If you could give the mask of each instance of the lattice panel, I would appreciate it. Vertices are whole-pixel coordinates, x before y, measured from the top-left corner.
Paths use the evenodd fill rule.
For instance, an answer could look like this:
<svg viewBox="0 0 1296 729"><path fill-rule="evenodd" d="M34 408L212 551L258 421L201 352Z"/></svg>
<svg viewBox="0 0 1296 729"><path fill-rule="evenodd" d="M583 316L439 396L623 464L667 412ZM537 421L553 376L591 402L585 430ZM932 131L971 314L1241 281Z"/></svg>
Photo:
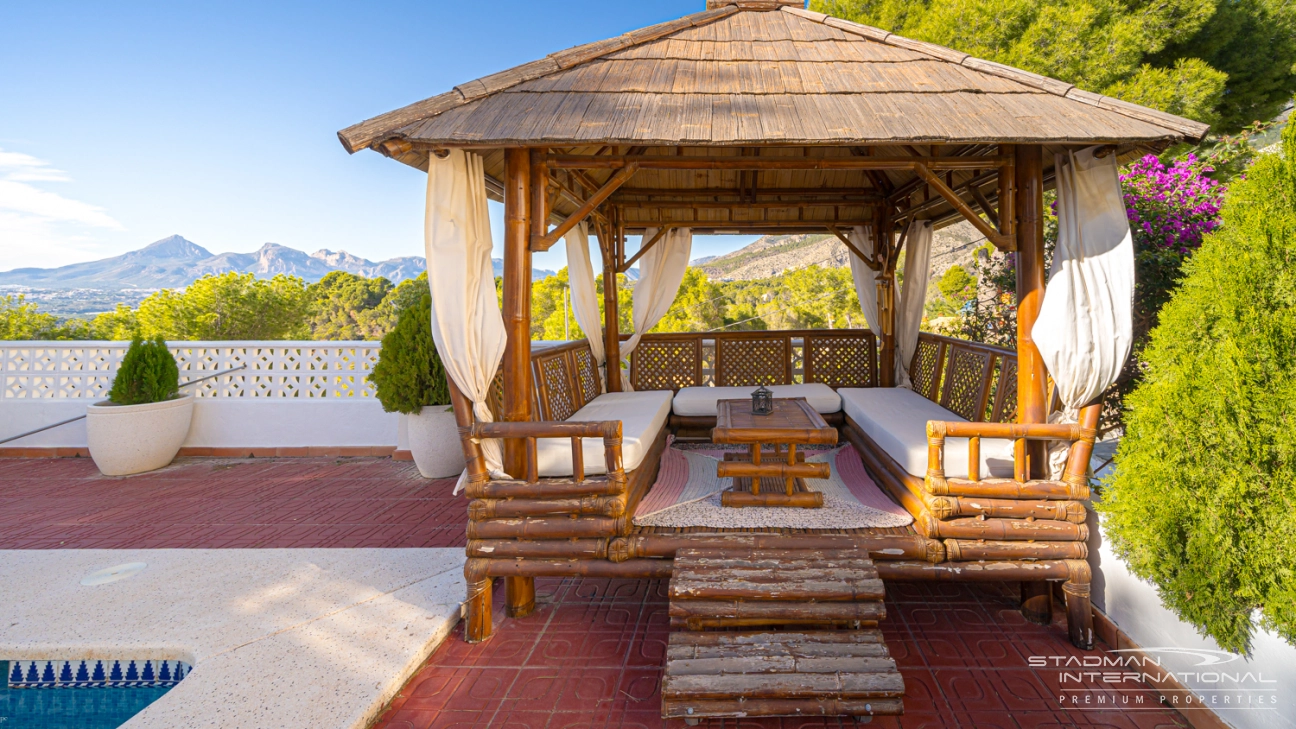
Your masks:
<svg viewBox="0 0 1296 729"><path fill-rule="evenodd" d="M980 420L984 415L984 402L991 362L991 354L955 346L947 349L947 364L940 404L947 409L970 421Z"/></svg>
<svg viewBox="0 0 1296 729"><path fill-rule="evenodd" d="M576 366L576 377L581 397L582 405L591 401L601 393L601 385L597 366L591 351L587 347L575 350L574 355Z"/></svg>
<svg viewBox="0 0 1296 729"><path fill-rule="evenodd" d="M504 408L504 390L503 367L501 367L492 381L487 396L487 407L491 412L494 420L499 421L503 420Z"/></svg>
<svg viewBox="0 0 1296 729"><path fill-rule="evenodd" d="M876 346L874 337L862 334L848 337L824 337L806 336L805 378L806 382L818 382L834 387L876 387Z"/></svg>
<svg viewBox="0 0 1296 729"><path fill-rule="evenodd" d="M197 397L304 397L309 398L372 397L375 391L365 379L377 361L380 345L376 342L182 342L169 346L180 370L181 383L244 364L247 368L185 388ZM128 343L118 342L25 343L0 346L3 383L2 398L79 398L100 399L106 396Z"/></svg>
<svg viewBox="0 0 1296 729"><path fill-rule="evenodd" d="M656 390L677 390L684 387L699 386L703 384L701 374L701 344L699 340L658 340L642 339L632 354L633 389L641 391Z"/></svg>
<svg viewBox="0 0 1296 729"><path fill-rule="evenodd" d="M547 420L556 421L566 420L579 409L567 358L565 354L538 359L541 382L541 394L543 401L544 413Z"/></svg>
<svg viewBox="0 0 1296 729"><path fill-rule="evenodd" d="M1013 358L1003 358L997 383L996 403L992 417L993 422L1015 422L1017 415L1017 360Z"/></svg>
<svg viewBox="0 0 1296 729"><path fill-rule="evenodd" d="M737 339L716 338L717 359L716 386L747 386L789 384L788 375L790 342L785 338L744 338Z"/></svg>
<svg viewBox="0 0 1296 729"><path fill-rule="evenodd" d="M942 348L940 342L920 338L917 347L909 372L910 378L914 391L931 399L935 400L935 389L938 384L940 371Z"/></svg>

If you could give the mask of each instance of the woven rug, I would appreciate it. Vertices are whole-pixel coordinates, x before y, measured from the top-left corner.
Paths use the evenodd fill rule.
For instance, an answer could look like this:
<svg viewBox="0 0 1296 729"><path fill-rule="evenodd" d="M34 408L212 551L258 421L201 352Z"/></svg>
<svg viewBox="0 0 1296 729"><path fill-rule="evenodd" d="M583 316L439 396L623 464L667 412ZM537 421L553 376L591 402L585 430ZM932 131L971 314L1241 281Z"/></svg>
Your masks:
<svg viewBox="0 0 1296 729"><path fill-rule="evenodd" d="M713 446L693 447L672 445L664 451L658 479L637 507L633 520L636 526L735 528L849 529L875 527L902 527L912 523L912 516L883 493L867 473L858 455L851 446L808 452L806 462L827 462L831 468L828 479L806 479L807 489L824 493L824 507L812 509L776 507L731 508L720 505L720 494L731 487L733 479L716 477L716 466L726 449Z"/></svg>

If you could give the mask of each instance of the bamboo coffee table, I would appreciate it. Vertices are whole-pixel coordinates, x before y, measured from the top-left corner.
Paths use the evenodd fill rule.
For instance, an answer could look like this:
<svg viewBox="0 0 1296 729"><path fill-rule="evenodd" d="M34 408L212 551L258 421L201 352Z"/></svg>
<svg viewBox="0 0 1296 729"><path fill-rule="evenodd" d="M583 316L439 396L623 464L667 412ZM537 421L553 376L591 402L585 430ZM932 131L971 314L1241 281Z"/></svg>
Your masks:
<svg viewBox="0 0 1296 729"><path fill-rule="evenodd" d="M717 465L717 476L734 478L734 488L722 494L722 505L732 507L783 507L816 508L823 506L823 494L806 489L804 478L829 478L830 468L828 463L805 463L804 458L798 459L797 445L832 445L837 443L838 433L802 397L773 400L773 413L766 415L752 414L750 400L720 400L717 405L717 423L711 434L713 443L748 445L750 457L748 461L724 460ZM773 452L762 452L762 444L773 445Z"/></svg>

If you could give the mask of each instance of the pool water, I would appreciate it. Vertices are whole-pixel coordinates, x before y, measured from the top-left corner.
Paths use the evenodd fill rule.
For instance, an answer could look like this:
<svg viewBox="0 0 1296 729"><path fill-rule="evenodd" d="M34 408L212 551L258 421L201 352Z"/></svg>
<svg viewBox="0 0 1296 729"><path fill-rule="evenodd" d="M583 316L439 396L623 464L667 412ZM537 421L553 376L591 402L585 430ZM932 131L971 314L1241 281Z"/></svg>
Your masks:
<svg viewBox="0 0 1296 729"><path fill-rule="evenodd" d="M34 688L11 688L6 681L0 681L0 729L115 729L167 692L172 686L109 686ZM0 661L0 675L7 675L9 668L8 662Z"/></svg>

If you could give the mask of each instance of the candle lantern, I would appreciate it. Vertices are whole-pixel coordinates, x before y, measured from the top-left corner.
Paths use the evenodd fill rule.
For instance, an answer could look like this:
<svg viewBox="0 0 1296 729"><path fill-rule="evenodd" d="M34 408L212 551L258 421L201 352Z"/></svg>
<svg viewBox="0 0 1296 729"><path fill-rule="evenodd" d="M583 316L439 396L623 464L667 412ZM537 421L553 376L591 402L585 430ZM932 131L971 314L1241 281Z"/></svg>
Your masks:
<svg viewBox="0 0 1296 729"><path fill-rule="evenodd" d="M768 415L772 413L774 409L773 402L773 393L763 385L751 393L752 403L752 413L758 415Z"/></svg>

